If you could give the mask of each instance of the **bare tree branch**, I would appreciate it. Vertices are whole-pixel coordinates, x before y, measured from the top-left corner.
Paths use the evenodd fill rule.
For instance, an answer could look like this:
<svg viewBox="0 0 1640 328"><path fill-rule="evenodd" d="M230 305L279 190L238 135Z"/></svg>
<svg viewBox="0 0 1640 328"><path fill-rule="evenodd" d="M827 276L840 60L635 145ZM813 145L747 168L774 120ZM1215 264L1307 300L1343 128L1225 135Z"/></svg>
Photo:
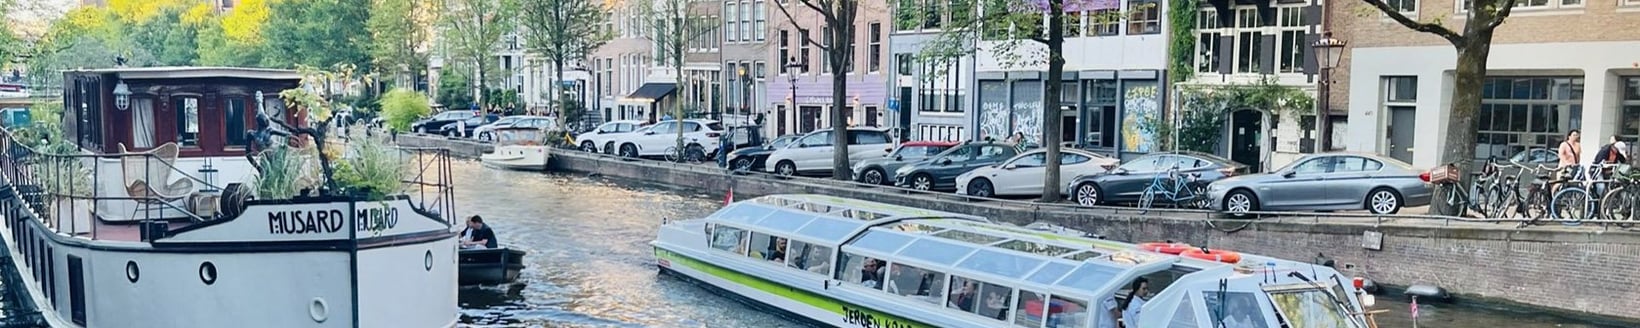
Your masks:
<svg viewBox="0 0 1640 328"><path fill-rule="evenodd" d="M1434 34L1443 38L1455 45L1460 45L1465 42L1465 38L1457 33L1441 25L1429 23L1421 23L1407 17L1381 0L1361 0L1364 2L1376 8L1390 18L1395 21L1411 29L1416 31Z"/></svg>
<svg viewBox="0 0 1640 328"><path fill-rule="evenodd" d="M785 5L775 5L780 11L795 28L804 29L802 25L798 23L798 20L787 10ZM822 51L830 51L829 47L828 47L809 36L809 35L800 33L799 37L809 44L815 45ZM819 9L812 4L810 4L808 0L799 0L800 3L810 8L814 8L818 11Z"/></svg>
<svg viewBox="0 0 1640 328"><path fill-rule="evenodd" d="M1494 14L1492 21L1488 23L1483 30L1492 30L1500 26L1511 13L1518 0L1504 0L1503 8L1499 12Z"/></svg>

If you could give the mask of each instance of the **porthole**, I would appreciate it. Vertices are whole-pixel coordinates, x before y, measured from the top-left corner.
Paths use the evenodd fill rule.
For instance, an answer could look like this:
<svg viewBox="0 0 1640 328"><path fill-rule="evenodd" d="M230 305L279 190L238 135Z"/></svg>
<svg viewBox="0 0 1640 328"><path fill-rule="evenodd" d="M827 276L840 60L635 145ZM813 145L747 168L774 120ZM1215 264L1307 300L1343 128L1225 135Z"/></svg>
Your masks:
<svg viewBox="0 0 1640 328"><path fill-rule="evenodd" d="M426 271L431 271L433 264L433 256L430 250L425 252L424 261L424 267Z"/></svg>
<svg viewBox="0 0 1640 328"><path fill-rule="evenodd" d="M217 270L213 263L207 261L202 263L199 269L199 278L207 285L212 285L217 279Z"/></svg>
<svg viewBox="0 0 1640 328"><path fill-rule="evenodd" d="M316 322L322 323L328 319L328 307L326 301L321 298L316 297L311 300L309 310L310 318Z"/></svg>
<svg viewBox="0 0 1640 328"><path fill-rule="evenodd" d="M140 276L139 268L137 264L133 261L127 261L125 273L129 282L134 283L138 281Z"/></svg>

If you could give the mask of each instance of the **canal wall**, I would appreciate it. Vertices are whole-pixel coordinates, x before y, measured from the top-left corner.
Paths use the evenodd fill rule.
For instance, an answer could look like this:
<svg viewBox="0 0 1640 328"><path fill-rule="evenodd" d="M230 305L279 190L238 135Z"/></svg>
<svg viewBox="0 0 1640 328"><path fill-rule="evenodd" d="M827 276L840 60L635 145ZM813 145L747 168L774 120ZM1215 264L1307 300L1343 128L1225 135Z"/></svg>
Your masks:
<svg viewBox="0 0 1640 328"><path fill-rule="evenodd" d="M551 161L550 170L598 175L713 194L732 192L737 199L773 194L809 193L823 194L982 216L1015 224L1045 222L1090 232L1114 240L1133 242L1169 240L1308 262L1321 254L1335 261L1337 269L1348 275L1366 277L1385 285L1398 286L1429 284L1443 287L1463 301L1516 303L1577 316L1593 315L1626 322L1640 321L1640 233L1584 227L1536 226L1516 229L1514 223L1477 223L1405 218L1374 218L1320 213L1315 215L1268 217L1255 220L1227 220L1207 212L1155 211L1145 213L1123 208L1093 208L1014 201L974 200L951 194L920 194L894 188L871 187L821 179L791 179L760 175L729 174L709 165L689 165L650 161L635 161L575 152L556 152ZM451 148L476 147L462 141Z"/></svg>

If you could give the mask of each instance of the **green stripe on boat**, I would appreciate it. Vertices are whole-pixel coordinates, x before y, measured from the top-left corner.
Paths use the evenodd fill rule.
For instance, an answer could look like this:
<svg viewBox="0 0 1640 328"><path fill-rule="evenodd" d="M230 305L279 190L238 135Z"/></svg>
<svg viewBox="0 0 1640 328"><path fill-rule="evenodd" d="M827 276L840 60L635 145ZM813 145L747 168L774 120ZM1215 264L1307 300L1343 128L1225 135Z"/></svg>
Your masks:
<svg viewBox="0 0 1640 328"><path fill-rule="evenodd" d="M719 266L704 262L657 247L655 251L657 258L668 261L673 266L681 265L747 287L841 315L850 323L863 327L902 328L931 328L936 326L921 323L861 307L821 295L727 269Z"/></svg>

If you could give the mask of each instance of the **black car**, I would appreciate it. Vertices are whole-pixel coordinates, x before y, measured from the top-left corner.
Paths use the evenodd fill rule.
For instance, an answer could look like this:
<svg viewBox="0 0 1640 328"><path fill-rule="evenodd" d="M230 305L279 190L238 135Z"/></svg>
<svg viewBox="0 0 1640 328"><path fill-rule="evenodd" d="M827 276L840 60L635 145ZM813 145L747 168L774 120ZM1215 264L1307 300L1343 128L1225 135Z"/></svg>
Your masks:
<svg viewBox="0 0 1640 328"><path fill-rule="evenodd" d="M432 133L439 132L444 126L453 124L458 121L470 118L477 116L477 112L470 110L448 110L415 122L410 125L410 130L419 133Z"/></svg>
<svg viewBox="0 0 1640 328"><path fill-rule="evenodd" d="M773 139L764 145L755 147L741 148L733 151L728 154L728 158L727 165L734 170L743 170L762 171L766 160L774 151L785 147L800 137L802 135L787 135Z"/></svg>
<svg viewBox="0 0 1640 328"><path fill-rule="evenodd" d="M494 114L487 114L479 116L474 116L464 119L466 125L454 123L446 124L439 129L439 134L447 136L462 136L469 137L473 136L474 130L481 126L495 122L500 119L500 115ZM456 129L465 129L460 131Z"/></svg>
<svg viewBox="0 0 1640 328"><path fill-rule="evenodd" d="M1019 150L1012 144L992 142L969 142L957 146L921 161L905 165L896 170L894 174L897 186L921 190L931 190L952 191L956 189L955 180L959 175L978 168L998 164L1017 155Z"/></svg>
<svg viewBox="0 0 1640 328"><path fill-rule="evenodd" d="M725 132L724 139L721 144L729 146L728 151L731 152L745 148L754 148L762 146L769 141L762 134L762 126L758 125L729 126Z"/></svg>
<svg viewBox="0 0 1640 328"><path fill-rule="evenodd" d="M1083 206L1090 206L1117 203L1133 203L1140 199L1145 189L1161 177L1163 182L1167 182L1165 174L1176 165L1180 176L1200 175L1195 177L1200 183L1207 184L1223 178L1247 173L1247 166L1214 155L1195 152L1171 152L1169 153L1152 153L1129 160L1106 172L1075 177L1066 185L1065 194L1072 200Z"/></svg>

